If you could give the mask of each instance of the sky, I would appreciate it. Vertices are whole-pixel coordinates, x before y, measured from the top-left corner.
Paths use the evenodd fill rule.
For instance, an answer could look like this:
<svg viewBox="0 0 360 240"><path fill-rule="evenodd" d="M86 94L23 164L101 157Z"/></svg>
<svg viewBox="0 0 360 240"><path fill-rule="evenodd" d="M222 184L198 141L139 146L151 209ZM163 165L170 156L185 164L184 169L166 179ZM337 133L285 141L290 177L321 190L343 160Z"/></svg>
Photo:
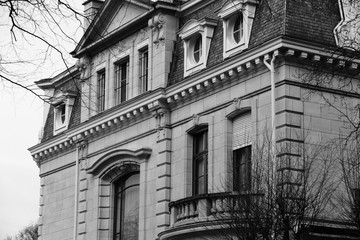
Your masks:
<svg viewBox="0 0 360 240"><path fill-rule="evenodd" d="M13 236L25 227L38 221L40 190L39 169L27 149L37 144L40 129L43 125L43 102L38 97L23 89L19 88L0 77L0 125L2 130L0 136L0 240L2 240L8 236ZM14 35L10 33L11 22L9 18L9 13L6 7L0 6L0 74L10 79L28 86L39 94L43 93L32 84L40 79L52 77L66 69L62 58L65 58L69 67L76 62L68 53L74 49L83 32L80 23L71 16L71 11L59 16L53 15L54 23L43 21L44 18L52 20L44 12L24 6L24 12L19 11L19 17L24 16L18 19L21 27L26 28L31 32L38 31L45 39L56 47L59 51L49 49L44 43L38 40L24 35L15 29ZM81 12L83 8L80 0L63 0L68 2L76 9ZM45 2L53 6L57 7L57 0L50 0ZM65 30L68 37L62 37L63 32L56 27L61 26ZM26 20L29 16L33 18L39 25L35 26L33 22ZM22 3L18 2L20 8ZM27 15L30 11L32 15Z"/></svg>
<svg viewBox="0 0 360 240"><path fill-rule="evenodd" d="M0 167L1 171L0 178L0 240L4 239L8 235L13 235L26 226L37 221L38 219L40 180L39 179L39 169L26 149L38 143L38 133L42 124L42 103L30 94L18 89L0 89L0 125L3 129L0 135Z"/></svg>

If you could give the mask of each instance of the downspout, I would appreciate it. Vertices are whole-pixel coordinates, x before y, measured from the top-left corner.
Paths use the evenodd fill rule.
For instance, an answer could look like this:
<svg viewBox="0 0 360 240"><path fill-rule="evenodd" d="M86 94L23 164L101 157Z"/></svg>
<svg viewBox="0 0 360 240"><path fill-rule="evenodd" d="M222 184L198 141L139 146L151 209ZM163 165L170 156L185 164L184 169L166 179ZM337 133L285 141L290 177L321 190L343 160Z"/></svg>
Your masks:
<svg viewBox="0 0 360 240"><path fill-rule="evenodd" d="M79 179L79 148L76 143L76 147L75 166L75 190L74 214L74 225L73 240L76 240L77 238L77 229L78 223L77 225L78 219L78 197Z"/></svg>
<svg viewBox="0 0 360 240"><path fill-rule="evenodd" d="M271 118L272 136L271 140L272 168L272 177L273 175L272 184L272 192L274 198L275 194L276 194L275 190L276 184L275 180L276 170L276 155L275 151L276 149L275 122L275 69L274 64L277 54L274 52L271 59L270 64L266 61L269 59L266 55L263 60L264 63L271 73ZM273 224L272 229L272 237L274 237L275 227ZM275 211L274 213L273 212L275 218Z"/></svg>
<svg viewBox="0 0 360 240"><path fill-rule="evenodd" d="M271 121L272 135L271 133L272 138L271 139L272 149L273 159L272 157L273 165L273 173L275 177L276 166L275 145L276 147L275 140L276 142L275 127L275 70L274 63L276 58L276 54L274 53L273 52L272 58L269 65L268 61L267 63L267 58L264 58L263 62L271 72Z"/></svg>

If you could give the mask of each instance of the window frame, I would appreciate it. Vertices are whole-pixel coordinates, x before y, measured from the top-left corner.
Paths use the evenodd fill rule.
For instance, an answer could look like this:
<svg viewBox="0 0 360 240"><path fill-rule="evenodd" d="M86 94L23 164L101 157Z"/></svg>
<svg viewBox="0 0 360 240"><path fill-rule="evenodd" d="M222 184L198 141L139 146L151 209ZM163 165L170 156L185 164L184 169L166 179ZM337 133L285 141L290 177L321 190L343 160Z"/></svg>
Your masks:
<svg viewBox="0 0 360 240"><path fill-rule="evenodd" d="M102 69L97 72L97 108L98 112L102 112L105 110L105 106L106 88L106 73L105 69Z"/></svg>
<svg viewBox="0 0 360 240"><path fill-rule="evenodd" d="M65 91L59 91L56 91L54 95L50 101L53 106L53 126L54 126L53 130L53 134L55 135L62 132L67 129L70 121L72 110L75 100L77 93L74 91L69 90Z"/></svg>
<svg viewBox="0 0 360 240"><path fill-rule="evenodd" d="M140 93L143 93L148 91L149 89L149 50L147 46L139 50L139 73L140 89L141 89Z"/></svg>
<svg viewBox="0 0 360 240"><path fill-rule="evenodd" d="M113 240L122 240L129 239L129 236L124 236L124 226L126 223L124 220L125 217L124 212L124 201L126 201L126 190L134 187L138 187L137 195L138 193L138 200L140 197L140 171L134 171L122 176L117 180L113 183L114 187L114 197L113 201L114 205L113 218L114 219L113 224ZM137 183L127 186L125 185L127 180L136 175L138 175ZM137 229L139 227L139 214L137 217ZM139 233L138 229L136 230L137 237ZM120 187L122 189L119 191ZM120 206L118 205L120 201ZM139 210L139 205L138 208Z"/></svg>
<svg viewBox="0 0 360 240"><path fill-rule="evenodd" d="M214 29L217 25L218 21L214 19L205 18L198 20L192 19L185 23L185 24L179 32L179 37L183 40L184 54L184 78L203 69L206 68L210 46L214 31ZM194 55L195 44L200 37L201 39L201 53L198 61L195 60Z"/></svg>
<svg viewBox="0 0 360 240"><path fill-rule="evenodd" d="M64 127L65 127L66 119L66 104L64 103L60 103L59 105L55 106L55 117L54 115L55 121L55 129L59 130L60 129ZM64 120L61 119L64 118Z"/></svg>
<svg viewBox="0 0 360 240"><path fill-rule="evenodd" d="M193 196L199 195L202 194L206 194L208 191L208 156L208 130L207 128L199 131L193 134L193 169L192 174L193 172L192 190ZM198 151L198 144L202 139L204 144L203 149L200 150L202 151ZM200 164L198 164L202 161L202 171L203 175L199 176L199 168ZM200 178L203 178L203 186L201 186ZM202 187L203 191L199 191Z"/></svg>
<svg viewBox="0 0 360 240"><path fill-rule="evenodd" d="M243 44L244 38L244 20L242 14L239 14L234 16L234 21L232 27L231 25L232 32L232 36L235 43L236 44ZM237 41L236 36L239 35L239 39ZM237 24L237 22L239 19L239 24ZM235 27L239 26L239 28L238 29Z"/></svg>
<svg viewBox="0 0 360 240"><path fill-rule="evenodd" d="M251 160L252 150L251 145L248 145L243 147L239 148L233 150L233 191L245 192L251 190Z"/></svg>
<svg viewBox="0 0 360 240"><path fill-rule="evenodd" d="M252 178L251 174L252 168L252 141L254 129L253 128L253 116L249 102L244 102L244 106L248 107L237 108L229 114L227 116L231 122L231 151L232 177L232 187L233 191L237 191L242 193L246 193L251 191L251 182Z"/></svg>
<svg viewBox="0 0 360 240"><path fill-rule="evenodd" d="M129 57L126 57L118 61L114 64L114 87L115 101L115 105L121 104L123 102L127 101L128 97L128 93L129 75L129 66L130 64ZM125 67L125 72L124 70Z"/></svg>
<svg viewBox="0 0 360 240"><path fill-rule="evenodd" d="M252 27L255 15L256 7L258 4L257 2L237 0L228 0L224 2L218 15L223 21L223 58L225 59L234 55L248 48ZM241 39L237 42L233 35L235 23L239 17L242 19L242 30L243 34Z"/></svg>
<svg viewBox="0 0 360 240"><path fill-rule="evenodd" d="M192 49L191 52L193 59L194 63L192 64L198 64L202 56L202 38L200 34L196 36L195 35L193 41L195 42L191 45Z"/></svg>

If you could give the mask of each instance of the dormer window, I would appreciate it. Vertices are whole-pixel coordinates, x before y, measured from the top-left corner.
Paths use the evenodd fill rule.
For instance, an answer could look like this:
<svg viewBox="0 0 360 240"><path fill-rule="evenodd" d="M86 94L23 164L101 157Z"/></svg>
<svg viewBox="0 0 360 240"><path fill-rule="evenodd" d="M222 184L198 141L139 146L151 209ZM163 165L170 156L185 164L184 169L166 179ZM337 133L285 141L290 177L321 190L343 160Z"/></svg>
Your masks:
<svg viewBox="0 0 360 240"><path fill-rule="evenodd" d="M243 0L227 0L223 5L220 12L219 16L223 22L223 31L224 29L223 42L224 47L223 53L223 57L226 58L231 56L242 51L248 47L252 25L257 3L257 1Z"/></svg>
<svg viewBox="0 0 360 240"><path fill-rule="evenodd" d="M70 91L57 91L54 95L51 102L54 107L54 135L55 135L67 129L68 129L68 125L70 120L72 109L76 95L76 92Z"/></svg>
<svg viewBox="0 0 360 240"><path fill-rule="evenodd" d="M208 55L210 47L211 40L213 35L214 29L217 24L217 21L209 18L205 18L199 21L192 19L187 22L179 32L180 37L183 39L184 49L184 77L188 76L205 68L206 68Z"/></svg>

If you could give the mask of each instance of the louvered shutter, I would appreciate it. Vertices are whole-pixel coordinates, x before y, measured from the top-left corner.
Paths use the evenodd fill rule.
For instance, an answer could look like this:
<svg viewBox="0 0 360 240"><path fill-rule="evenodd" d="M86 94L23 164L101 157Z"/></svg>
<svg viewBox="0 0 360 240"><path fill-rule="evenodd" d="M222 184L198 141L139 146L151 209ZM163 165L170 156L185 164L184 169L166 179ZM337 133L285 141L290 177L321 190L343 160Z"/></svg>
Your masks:
<svg viewBox="0 0 360 240"><path fill-rule="evenodd" d="M235 150L248 145L251 145L252 135L252 130L251 113L249 112L233 119L233 150Z"/></svg>

